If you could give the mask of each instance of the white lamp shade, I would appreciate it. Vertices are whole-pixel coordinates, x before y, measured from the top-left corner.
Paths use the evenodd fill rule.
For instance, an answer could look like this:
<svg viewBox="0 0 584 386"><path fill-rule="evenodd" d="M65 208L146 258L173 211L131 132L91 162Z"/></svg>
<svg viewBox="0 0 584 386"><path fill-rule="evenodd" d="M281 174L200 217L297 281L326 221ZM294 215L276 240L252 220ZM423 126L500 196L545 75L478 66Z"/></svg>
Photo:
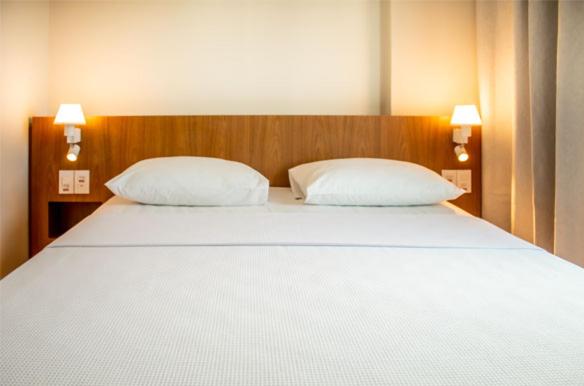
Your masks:
<svg viewBox="0 0 584 386"><path fill-rule="evenodd" d="M453 125L469 126L476 125L480 125L482 122L476 106L474 105L456 105L453 112L450 124Z"/></svg>
<svg viewBox="0 0 584 386"><path fill-rule="evenodd" d="M86 123L84 115L80 104L61 104L58 111L53 124L84 124Z"/></svg>

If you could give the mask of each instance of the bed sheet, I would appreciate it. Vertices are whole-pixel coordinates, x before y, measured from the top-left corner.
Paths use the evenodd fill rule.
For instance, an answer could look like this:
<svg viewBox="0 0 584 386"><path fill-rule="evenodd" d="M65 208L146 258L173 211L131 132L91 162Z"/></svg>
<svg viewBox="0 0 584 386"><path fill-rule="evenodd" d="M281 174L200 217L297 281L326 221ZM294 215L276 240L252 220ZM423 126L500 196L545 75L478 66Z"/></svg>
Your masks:
<svg viewBox="0 0 584 386"><path fill-rule="evenodd" d="M447 207L376 210L381 208L308 207L274 201L262 208L178 208L142 206L113 200L0 282L0 383L10 385L50 384L101 385L368 385L584 385L584 270L516 238L483 221Z"/></svg>

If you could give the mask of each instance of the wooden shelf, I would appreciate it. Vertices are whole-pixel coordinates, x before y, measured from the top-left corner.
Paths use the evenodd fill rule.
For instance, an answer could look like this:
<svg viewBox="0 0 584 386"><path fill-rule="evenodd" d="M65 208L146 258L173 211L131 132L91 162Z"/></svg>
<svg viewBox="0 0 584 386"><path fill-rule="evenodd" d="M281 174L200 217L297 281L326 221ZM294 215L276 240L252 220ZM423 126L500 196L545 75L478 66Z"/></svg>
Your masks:
<svg viewBox="0 0 584 386"><path fill-rule="evenodd" d="M60 202L52 201L48 203L49 222L48 233L48 237L52 239L59 237L86 217L95 211L103 202Z"/></svg>

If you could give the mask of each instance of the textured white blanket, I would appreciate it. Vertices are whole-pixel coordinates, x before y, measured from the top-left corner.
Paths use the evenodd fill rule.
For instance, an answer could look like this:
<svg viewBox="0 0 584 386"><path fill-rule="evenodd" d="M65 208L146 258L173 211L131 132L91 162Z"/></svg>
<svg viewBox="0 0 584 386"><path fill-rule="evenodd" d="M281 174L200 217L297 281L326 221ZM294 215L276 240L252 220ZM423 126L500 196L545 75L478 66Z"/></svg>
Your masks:
<svg viewBox="0 0 584 386"><path fill-rule="evenodd" d="M0 282L0 384L13 385L367 385L584 385L584 270L518 240L481 221L466 216L386 214L350 213L262 215L258 213L186 218L129 214L109 217L101 211Z"/></svg>

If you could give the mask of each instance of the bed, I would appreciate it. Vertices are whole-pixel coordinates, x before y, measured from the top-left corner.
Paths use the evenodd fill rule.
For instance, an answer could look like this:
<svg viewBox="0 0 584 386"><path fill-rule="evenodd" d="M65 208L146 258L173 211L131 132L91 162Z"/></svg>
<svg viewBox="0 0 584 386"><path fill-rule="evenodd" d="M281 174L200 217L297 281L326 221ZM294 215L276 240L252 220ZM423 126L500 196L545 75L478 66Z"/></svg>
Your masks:
<svg viewBox="0 0 584 386"><path fill-rule="evenodd" d="M341 207L304 205L293 197L289 188L271 188L267 205L253 207L170 207L141 205L115 197L1 282L1 383L7 385L62 384L87 385L392 385L584 385L584 270L519 239L447 203L413 207Z"/></svg>

